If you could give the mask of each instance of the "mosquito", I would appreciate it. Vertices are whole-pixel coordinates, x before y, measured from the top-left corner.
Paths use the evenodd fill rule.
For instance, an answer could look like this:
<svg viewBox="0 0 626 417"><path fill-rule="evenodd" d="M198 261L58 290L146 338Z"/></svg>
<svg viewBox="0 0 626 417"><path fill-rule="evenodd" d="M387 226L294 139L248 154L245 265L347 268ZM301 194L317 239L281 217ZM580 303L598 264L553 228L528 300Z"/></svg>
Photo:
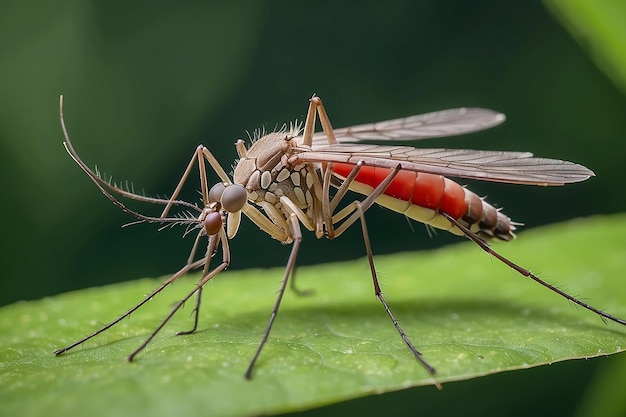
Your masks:
<svg viewBox="0 0 626 417"><path fill-rule="evenodd" d="M60 98L60 119L67 152L111 202L140 222L187 226L187 233L195 232L196 237L186 264L121 316L85 337L53 353L60 355L105 331L130 315L180 277L193 270L202 269L202 275L197 285L177 303L159 325L127 359L131 361L142 351L182 306L195 295L192 329L175 333L181 335L193 333L198 327L202 290L205 284L228 267L231 259L229 242L237 233L242 214L273 238L291 247L278 294L259 344L244 374L250 380L256 362L267 342L290 278L294 289L292 276L303 236L302 227L314 233L317 238L335 239L356 223L360 224L375 294L403 341L416 359L434 379L436 372L411 341L397 320L381 291L374 263L365 214L376 203L429 226L467 237L485 251L522 275L531 279L568 300L608 320L626 325L626 320L615 317L566 293L501 255L489 246L488 241L494 239L508 241L514 239L517 223L484 199L447 177L529 185L554 186L583 181L595 175L591 170L579 164L555 159L537 158L528 152L514 152L420 148L362 143L369 141L405 141L459 135L494 127L505 120L505 115L491 110L478 108L459 108L334 130L319 96L314 95L310 100L304 125L296 123L266 135L258 134L249 148L239 139L235 145L238 156L232 177L228 175L207 147L201 145L197 147L172 195L168 199L152 198L137 194L104 178L89 168L76 153L68 134L63 115L63 97ZM200 176L202 206L178 200L180 192L196 165ZM121 198L164 205L160 216L147 216L126 206ZM220 177L216 184L209 188L207 165ZM222 255L220 261L211 267L211 259L220 250ZM363 195L362 199L350 200L348 191ZM314 133L318 116L323 132ZM176 206L184 214L170 215Z"/></svg>

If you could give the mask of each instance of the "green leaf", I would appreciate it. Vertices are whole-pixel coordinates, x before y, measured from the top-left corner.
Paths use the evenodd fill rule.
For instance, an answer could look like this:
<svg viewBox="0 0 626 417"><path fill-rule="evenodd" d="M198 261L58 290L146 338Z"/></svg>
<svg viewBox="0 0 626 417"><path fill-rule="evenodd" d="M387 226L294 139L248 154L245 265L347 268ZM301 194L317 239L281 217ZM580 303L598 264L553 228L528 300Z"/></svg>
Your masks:
<svg viewBox="0 0 626 417"><path fill-rule="evenodd" d="M626 26L624 22L626 15L626 2L617 0L544 0L545 4L554 14L588 53L595 62L622 91L626 93Z"/></svg>
<svg viewBox="0 0 626 417"><path fill-rule="evenodd" d="M87 409L92 416L109 415L159 416L212 414L234 416L291 411L412 386L432 384L432 379L407 350L373 293L366 260L299 268L297 277L300 287L315 289L315 296L299 297L287 292L269 341L256 366L252 382L242 377L264 330L282 274L282 269L225 272L205 287L199 332L179 338L172 333L190 327L191 302L131 364L124 359L157 326L176 300L194 286L189 280L182 280L112 329L58 358L52 351L76 340L118 316L156 286L159 281L148 279L74 292L31 302L18 303L0 309L0 402L3 415L83 415ZM437 380L442 383L571 359L603 356L619 352L626 346L626 328L611 322L606 324L590 312L572 307L563 299L485 255L480 249L468 242L438 250L376 257L377 271L392 309L415 344L437 369ZM540 276L618 316L626 317L626 280L622 279L626 264L626 215L581 219L521 233L515 243L493 245L511 259L538 272Z"/></svg>

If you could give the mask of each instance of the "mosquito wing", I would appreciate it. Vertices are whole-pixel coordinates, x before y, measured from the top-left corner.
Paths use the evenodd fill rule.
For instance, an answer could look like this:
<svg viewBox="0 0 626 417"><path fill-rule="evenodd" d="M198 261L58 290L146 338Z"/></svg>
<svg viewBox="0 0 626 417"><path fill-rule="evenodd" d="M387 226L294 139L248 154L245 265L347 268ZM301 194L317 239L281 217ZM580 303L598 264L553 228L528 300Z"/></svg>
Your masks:
<svg viewBox="0 0 626 417"><path fill-rule="evenodd" d="M345 128L335 129L333 131L337 140L344 143L366 141L370 140L375 141L399 141L414 140L459 135L487 129L502 123L505 119L505 115L491 110L479 108L457 108L374 123L359 125ZM327 143L324 133L316 133L312 143L321 145Z"/></svg>
<svg viewBox="0 0 626 417"><path fill-rule="evenodd" d="M559 185L583 181L594 175L593 171L579 164L555 159L533 157L532 153L524 152L485 151L454 149L425 149L403 146L387 146L364 144L335 144L337 145L314 146L310 149L298 148L290 160L292 163L303 162L325 163L332 162L355 164L361 160L368 166L387 168L395 168L399 163L402 169L454 177L509 183L533 185Z"/></svg>

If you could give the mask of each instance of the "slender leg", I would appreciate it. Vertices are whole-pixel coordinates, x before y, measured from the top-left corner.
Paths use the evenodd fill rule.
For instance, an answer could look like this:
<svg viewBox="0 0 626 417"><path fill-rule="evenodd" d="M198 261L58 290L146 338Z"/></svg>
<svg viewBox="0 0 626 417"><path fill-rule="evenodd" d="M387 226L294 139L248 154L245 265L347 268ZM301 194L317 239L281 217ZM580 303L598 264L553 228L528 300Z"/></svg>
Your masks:
<svg viewBox="0 0 626 417"><path fill-rule="evenodd" d="M616 317L586 303L568 294L556 287L541 279L528 270L523 268L500 254L494 250L482 239L468 229L454 218L444 213L440 213L454 225L460 229L465 235L469 239L476 243L482 249L522 275L531 279L556 293L570 301L582 307L599 315L603 321L609 320L626 326L626 320Z"/></svg>
<svg viewBox="0 0 626 417"><path fill-rule="evenodd" d="M222 228L218 234L210 236L209 249L206 254L211 254L218 240L221 240L223 255L222 263L208 273L204 274L202 278L195 288L179 301L174 306L168 315L163 320L160 325L156 328L140 346L127 357L128 362L133 361L137 354L141 352L159 332L169 321L191 296L201 291L203 286L220 272L227 268L230 262L230 254L228 244L228 240L223 236L218 236L225 233ZM206 259L202 259L203 263Z"/></svg>
<svg viewBox="0 0 626 417"><path fill-rule="evenodd" d="M115 320L107 324L98 330L79 340L61 349L55 350L54 354L58 356L71 349L83 343L110 328L121 321L149 301L170 284L188 272L202 265L205 261L203 258L193 263L188 264L161 284L160 286L153 291L140 302Z"/></svg>
<svg viewBox="0 0 626 417"><path fill-rule="evenodd" d="M375 296L379 299L397 331L406 345L417 359L432 376L436 374L435 368L430 365L424 358L422 354L417 350L404 331L393 314L382 293L377 277L370 241L363 210L361 209L361 205L358 201L354 203L361 222L363 237L364 242L374 287ZM436 382L437 387L441 390L441 385Z"/></svg>
<svg viewBox="0 0 626 417"><path fill-rule="evenodd" d="M306 146L311 146L314 132L315 128L316 116L317 115L316 110L316 104L313 100L317 97L314 95L310 100L310 101L304 128L303 129L303 144Z"/></svg>
<svg viewBox="0 0 626 417"><path fill-rule="evenodd" d="M360 170L364 165L363 161L358 161L354 167L341 185L337 190L335 194L329 204L329 208L330 212L334 212L337 207L339 202L345 195L349 189L350 184L354 181ZM332 164L329 164L330 171L332 171Z"/></svg>
<svg viewBox="0 0 626 417"><path fill-rule="evenodd" d="M197 329L199 320L199 314L201 302L202 294L202 287L199 287L196 293L196 303L194 308L192 312L194 317L193 327L189 330L183 331L179 331L175 334L178 336L186 335L194 333Z"/></svg>
<svg viewBox="0 0 626 417"><path fill-rule="evenodd" d="M284 208L297 217L298 224L298 228L300 228L300 223L308 229L312 231L314 228L306 214L292 202L288 197L282 196L279 201L284 205ZM315 290L311 289L301 290L296 285L296 273L297 269L294 265L290 281L290 289L295 292L299 296L308 296L313 294ZM289 230L294 229L294 225L289 225Z"/></svg>
<svg viewBox="0 0 626 417"><path fill-rule="evenodd" d="M172 205L178 202L176 199L188 178L195 163L197 162L199 171L201 187L201 193L205 207L208 203L208 192L209 188L205 161L208 162L215 172L224 183L231 183L231 181L226 173L210 151L204 145L199 145L196 150L170 198L168 203L161 215L162 218L167 215Z"/></svg>
<svg viewBox="0 0 626 417"><path fill-rule="evenodd" d="M340 216L340 219L333 219L333 215L339 203L348 191L350 185L357 175L360 170L364 165L362 161L358 161L345 179L337 190L332 199L330 199L330 186L332 179L332 163L328 164L324 173L322 192L322 215L329 239L336 237L334 226L335 223L344 218Z"/></svg>
<svg viewBox="0 0 626 417"><path fill-rule="evenodd" d="M197 329L199 318L199 314L201 302L202 292L202 288L201 286L196 295L196 304L192 312L194 316L194 323L192 329L185 331L180 331L175 334L177 335L185 335L194 333ZM200 240L202 233L199 233L194 243L192 250L188 259L188 262L191 262L195 256ZM203 277L207 274L210 266L210 262L212 253L207 252L205 255L206 262L204 264L203 273ZM218 242L209 242L209 250L212 245L214 249Z"/></svg>
<svg viewBox="0 0 626 417"><path fill-rule="evenodd" d="M334 134L333 129L328 116L323 105L321 98L317 97L314 97L310 100L316 105L322 127L323 130L327 138L329 144L336 144L337 142Z"/></svg>
<svg viewBox="0 0 626 417"><path fill-rule="evenodd" d="M289 217L289 222L292 230L293 238L293 242L291 251L285 270L281 286L279 289L278 296L273 308L268 322L261 341L244 375L245 379L251 379L253 368L262 350L268 339L272 326L277 315L280 304L286 289L287 283L294 269L296 260L302 237L301 231L298 220L295 214L292 213Z"/></svg>
<svg viewBox="0 0 626 417"><path fill-rule="evenodd" d="M386 189L401 169L401 165L399 163L387 176L365 199L360 202L360 208L364 213L371 208L375 201ZM349 227L361 218L360 214L356 210L352 215L345 220L340 226L335 229L335 237L339 236Z"/></svg>
<svg viewBox="0 0 626 417"><path fill-rule="evenodd" d="M110 201L127 213L137 218L139 222L162 223L174 223L187 224L189 228L198 223L199 219L190 217L180 216L166 217L173 205L188 207L198 211L202 211L197 205L181 201L176 199L191 172L197 160L199 168L202 198L206 208L208 203L208 188L205 162L209 163L222 181L230 183L228 176L208 149L201 145L196 150L172 195L169 200L147 197L128 191L101 178L98 172L92 171L82 160L74 149L65 125L63 113L63 97L60 96L60 121L65 140L64 144L67 151L74 160ZM178 334L186 334L194 332L197 328L201 301L202 288L205 283L228 266L230 259L228 244L228 239L222 228L217 234L209 237L208 251L202 259L194 261L200 240L204 234L201 230L197 236L185 266L161 284L140 302L115 320L105 325L98 330L74 343L54 352L59 355L81 344L112 327L131 314L153 298L174 281L188 272L204 265L203 277L194 290L178 303L172 311L161 324L138 349L129 356L129 361L142 350L175 313L192 295L196 293L196 304L193 311L194 317L194 324L192 330L179 332ZM160 217L146 216L128 208L120 201L115 198L111 193L135 200L166 205ZM210 259L220 244L220 240L222 245L223 261L218 267L210 271L209 267ZM267 233L275 231L271 227Z"/></svg>
<svg viewBox="0 0 626 417"><path fill-rule="evenodd" d="M178 196L192 169L194 165L197 160L201 160L203 146L199 145L193 155L188 164L183 174L171 196L169 201L174 201ZM168 203L161 214L161 218L167 216L172 205L173 204Z"/></svg>
<svg viewBox="0 0 626 417"><path fill-rule="evenodd" d="M207 267L206 265L208 256L193 262L195 257L199 243L203 235L200 231L196 238L188 259L186 265L165 281L148 295L144 299L115 320L107 324L98 330L79 340L61 349L54 351L54 355L59 355L83 343L112 327L131 314L153 298L170 284L188 272L201 266L205 265L205 272ZM198 299L195 311L194 329L188 332L179 332L182 333L190 333L196 330L197 325L200 300Z"/></svg>

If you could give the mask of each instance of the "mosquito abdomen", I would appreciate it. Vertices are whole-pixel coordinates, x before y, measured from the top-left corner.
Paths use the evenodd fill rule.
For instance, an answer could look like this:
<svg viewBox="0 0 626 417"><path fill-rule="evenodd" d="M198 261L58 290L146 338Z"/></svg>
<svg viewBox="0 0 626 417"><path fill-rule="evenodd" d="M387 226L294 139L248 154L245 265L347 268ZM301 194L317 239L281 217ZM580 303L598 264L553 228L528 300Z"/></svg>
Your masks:
<svg viewBox="0 0 626 417"><path fill-rule="evenodd" d="M403 214L412 219L458 235L463 235L462 231L439 213L444 213L459 221L474 233L484 238L495 238L506 241L513 240L515 227L510 218L470 190L443 176L427 173L402 170L396 176L381 196L376 199L377 203L392 210ZM355 192L367 195L390 174L391 169L363 166L350 187ZM345 178L353 168L352 164L334 163L333 172Z"/></svg>

